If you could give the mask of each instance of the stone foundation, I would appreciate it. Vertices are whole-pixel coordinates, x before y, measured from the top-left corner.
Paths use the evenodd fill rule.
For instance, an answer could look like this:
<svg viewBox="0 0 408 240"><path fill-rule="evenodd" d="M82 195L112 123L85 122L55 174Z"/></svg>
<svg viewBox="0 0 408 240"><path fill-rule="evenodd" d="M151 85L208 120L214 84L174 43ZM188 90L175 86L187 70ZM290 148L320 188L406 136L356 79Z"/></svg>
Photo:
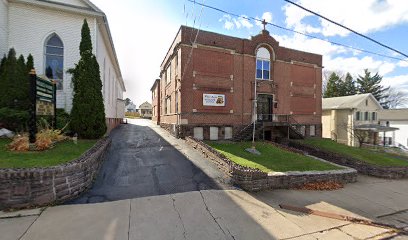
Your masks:
<svg viewBox="0 0 408 240"><path fill-rule="evenodd" d="M169 132L174 136L178 138L194 137L194 128L198 127L203 128L203 139L210 140L210 127L218 127L218 140L228 140L225 136L225 127L232 127L232 137L236 136L235 134L239 133L249 125L234 125L226 124L228 125L204 124L197 124L179 125L171 123L160 123L161 127ZM271 140L277 142L287 142L287 126L265 126L261 131L257 131L256 135L256 139L265 140ZM315 136L310 136L310 125L305 125L305 137L321 137L321 125L317 124L313 126L315 126ZM265 131L270 131L271 135L271 139L267 139ZM252 127L248 130L252 132Z"/></svg>
<svg viewBox="0 0 408 240"><path fill-rule="evenodd" d="M21 208L37 206L42 206L65 201L75 198L90 187L103 161L104 154L111 141L108 137L100 140L90 149L77 159L65 164L52 167L42 168L16 169L0 169L0 209L15 208Z"/></svg>
<svg viewBox="0 0 408 240"><path fill-rule="evenodd" d="M244 167L233 162L203 142L190 137L186 137L186 141L206 157L217 165L219 169L231 177L233 183L239 186L246 191L257 191L269 189L284 189L300 187L308 183L322 182L326 182L330 181L344 184L347 183L356 182L357 178L357 171L353 169L349 168L341 170L322 171L290 172L279 172L267 173L254 168Z"/></svg>
<svg viewBox="0 0 408 240"><path fill-rule="evenodd" d="M360 173L366 175L383 178L391 179L395 179L408 178L408 167L394 167L380 166L367 163L347 156L343 156L335 153L330 152L294 141L290 141L289 146L296 148L309 154L343 166L347 166L356 169Z"/></svg>
<svg viewBox="0 0 408 240"><path fill-rule="evenodd" d="M246 126L244 126L238 125L240 126L224 125L191 125L193 124L185 125L180 125L164 123L160 123L161 128L162 128L169 132L174 136L178 138L193 137L194 137L194 128L197 127L202 127L203 129L203 135L204 139L210 139L210 128L213 127L218 127L218 139L220 140L224 140L225 138L225 127L232 127L232 134L239 131Z"/></svg>

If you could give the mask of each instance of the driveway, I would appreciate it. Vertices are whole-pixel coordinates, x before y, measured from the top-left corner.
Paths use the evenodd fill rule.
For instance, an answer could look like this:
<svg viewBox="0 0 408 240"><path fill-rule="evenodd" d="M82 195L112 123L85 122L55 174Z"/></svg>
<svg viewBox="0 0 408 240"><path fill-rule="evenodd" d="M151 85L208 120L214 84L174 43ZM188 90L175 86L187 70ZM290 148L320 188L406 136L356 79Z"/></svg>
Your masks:
<svg viewBox="0 0 408 240"><path fill-rule="evenodd" d="M224 189L232 187L223 183L228 182L228 178L211 163L207 161L199 161L194 157L197 153L185 151L184 141L176 139L162 129L155 125L150 120L138 119L136 120L130 120L128 124L121 125L111 133L112 143L108 150L106 157L99 174L93 186L89 191L79 198L69 202L67 204L88 203L93 203L136 198L142 197L211 189ZM190 159L185 156L188 155Z"/></svg>

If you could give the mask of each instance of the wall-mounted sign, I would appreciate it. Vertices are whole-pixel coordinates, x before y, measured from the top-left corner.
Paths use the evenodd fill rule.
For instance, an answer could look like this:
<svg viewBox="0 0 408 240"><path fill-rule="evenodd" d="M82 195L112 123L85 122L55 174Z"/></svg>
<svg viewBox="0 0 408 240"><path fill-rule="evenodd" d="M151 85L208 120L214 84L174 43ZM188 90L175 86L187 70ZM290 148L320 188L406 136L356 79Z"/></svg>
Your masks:
<svg viewBox="0 0 408 240"><path fill-rule="evenodd" d="M221 94L203 94L203 105L206 106L225 106L225 95Z"/></svg>

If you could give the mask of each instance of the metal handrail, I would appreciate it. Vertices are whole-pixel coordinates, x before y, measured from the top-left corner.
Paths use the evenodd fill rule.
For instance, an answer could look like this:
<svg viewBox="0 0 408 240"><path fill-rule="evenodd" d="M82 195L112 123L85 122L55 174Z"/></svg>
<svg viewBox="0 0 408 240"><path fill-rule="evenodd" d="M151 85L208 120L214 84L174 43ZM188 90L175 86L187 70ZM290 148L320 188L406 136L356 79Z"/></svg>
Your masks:
<svg viewBox="0 0 408 240"><path fill-rule="evenodd" d="M239 131L236 135L236 136L240 136L239 135L250 127L252 127L252 125L257 123L257 121L252 121L252 122Z"/></svg>

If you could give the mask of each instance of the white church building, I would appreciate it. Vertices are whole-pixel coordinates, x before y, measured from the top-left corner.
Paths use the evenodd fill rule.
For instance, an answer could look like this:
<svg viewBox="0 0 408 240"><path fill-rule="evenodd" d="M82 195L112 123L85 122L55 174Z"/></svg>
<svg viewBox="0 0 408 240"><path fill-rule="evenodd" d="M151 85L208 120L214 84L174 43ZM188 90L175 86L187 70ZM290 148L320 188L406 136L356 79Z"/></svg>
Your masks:
<svg viewBox="0 0 408 240"><path fill-rule="evenodd" d="M52 78L57 81L57 108L62 108L70 113L72 107L73 87L68 69L73 68L80 58L79 49L81 38L81 30L84 19L88 22L92 39L93 51L98 60L103 88L104 101L108 130L114 128L124 117L124 104L123 95L125 87L106 16L101 10L88 0L0 0L0 57L7 53L10 48L14 48L18 55L23 54L26 58L30 53L34 58L34 64L38 75L46 75L46 69L52 68Z"/></svg>

